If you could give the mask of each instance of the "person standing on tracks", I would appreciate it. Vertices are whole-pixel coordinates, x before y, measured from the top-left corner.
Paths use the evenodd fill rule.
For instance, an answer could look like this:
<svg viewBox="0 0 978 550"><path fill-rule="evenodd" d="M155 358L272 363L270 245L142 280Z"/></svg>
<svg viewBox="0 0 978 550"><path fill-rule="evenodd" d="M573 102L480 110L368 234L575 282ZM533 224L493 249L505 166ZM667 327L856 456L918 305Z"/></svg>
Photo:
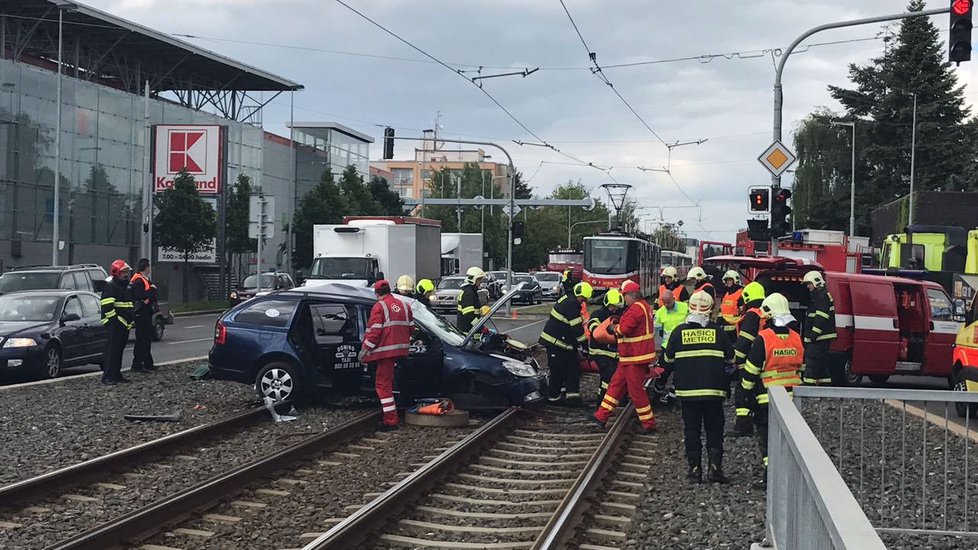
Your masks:
<svg viewBox="0 0 978 550"><path fill-rule="evenodd" d="M110 265L110 279L106 284L101 295L101 323L108 328L108 337L107 348L104 356L103 371L101 382L106 385L112 385L130 382L121 373L121 369L124 349L129 339L129 332L133 325L132 320L134 308L127 289L129 278L132 270L128 263L121 259L117 259Z"/></svg>
<svg viewBox="0 0 978 550"><path fill-rule="evenodd" d="M802 278L810 292L810 301L808 306L803 340L805 347L803 374L802 382L807 385L826 385L832 382L829 364L829 349L832 341L837 338L836 329L834 300L827 289L825 279L820 271L810 271Z"/></svg>
<svg viewBox="0 0 978 550"><path fill-rule="evenodd" d="M676 302L684 302L688 301L690 294L687 288L678 279L678 273L676 268L671 266L666 266L662 271L661 275L663 283L659 285L657 304L660 307L664 305L664 296L667 294L672 294Z"/></svg>
<svg viewBox="0 0 978 550"><path fill-rule="evenodd" d="M619 290L615 289L609 289L603 298L603 306L594 312L587 322L590 335L588 342L588 355L598 366L600 378L599 399L602 399L607 390L618 364L618 357L617 344L614 339L614 335L606 330L599 332L599 327L608 324L613 324L620 310L624 304L624 300Z"/></svg>
<svg viewBox="0 0 978 550"><path fill-rule="evenodd" d="M761 306L765 297L765 290L761 283L755 281L746 285L743 289L741 297L745 311L741 318L737 327L737 337L734 349L736 369L732 378L736 388L742 375L744 364L757 336L763 325L763 318ZM754 425L749 408L737 405L735 411L736 415L735 420L734 435L738 437L748 437L754 434Z"/></svg>
<svg viewBox="0 0 978 550"><path fill-rule="evenodd" d="M688 303L690 312L687 321L673 331L663 352L664 361L673 371L676 395L681 403L686 455L689 467L687 477L691 481L698 483L702 481L702 448L701 433L705 429L708 460L708 482L728 483L722 469L724 420L723 402L729 391L729 376L726 368L733 363L733 349L730 341L719 326L709 319L713 308L713 301L706 292L693 293Z"/></svg>
<svg viewBox="0 0 978 550"><path fill-rule="evenodd" d="M362 345L358 358L362 363L372 363L376 365L375 389L383 410L383 420L380 428L384 432L398 428L398 418L393 391L394 372L396 360L408 355L414 326L413 312L408 304L392 294L388 280L380 280L375 283L374 288L378 300L372 307Z"/></svg>
<svg viewBox="0 0 978 550"><path fill-rule="evenodd" d="M421 303L430 308L431 307L430 298L435 294L435 284L429 279L420 279L416 287L414 297Z"/></svg>
<svg viewBox="0 0 978 550"><path fill-rule="evenodd" d="M488 313L488 307L480 303L479 289L486 276L481 268L473 266L466 271L466 280L461 286L461 290L457 298L457 318L456 325L460 332L467 334L476 323L480 317Z"/></svg>
<svg viewBox="0 0 978 550"><path fill-rule="evenodd" d="M740 311L740 299L743 292L743 288L740 283L740 274L735 270L728 270L723 276L723 282L725 286L721 302L719 324L727 336L732 346L735 345L737 337L737 326L741 318Z"/></svg>
<svg viewBox="0 0 978 550"><path fill-rule="evenodd" d="M790 312L788 300L782 294L774 293L765 298L760 308L767 324L759 333L750 350L735 397L737 407L746 407L752 410L759 448L765 470L768 462L768 389L777 386L785 387L790 394L793 387L801 384L801 372L804 351L800 335L788 325L797 322ZM766 486L766 474L759 483Z"/></svg>
<svg viewBox="0 0 978 550"><path fill-rule="evenodd" d="M660 348L664 349L668 342L670 335L675 329L686 321L689 311L688 301L684 302L677 301L674 297L672 293L666 293L662 298L662 306L655 311L654 318L656 328L656 332L660 343Z"/></svg>
<svg viewBox="0 0 978 550"><path fill-rule="evenodd" d="M154 335L153 322L155 314L159 311L157 288L150 279L151 260L142 257L137 263L136 274L130 279L128 289L134 305L134 318L135 340L131 370L135 372L151 372L156 370L151 350Z"/></svg>
<svg viewBox="0 0 978 550"><path fill-rule="evenodd" d="M549 374L548 385L548 402L553 403L562 403L567 406L579 406L583 404L580 392L580 366L577 354L578 347L583 347L586 343L584 322L581 312L581 305L593 296L593 289L589 283L583 282L574 285L571 295L564 295L559 298L553 307L538 341L547 348ZM567 390L562 400L561 394L563 387Z"/></svg>
<svg viewBox="0 0 978 550"><path fill-rule="evenodd" d="M642 298L640 285L630 280L624 283L621 290L627 307L615 329L618 342L619 364L599 407L593 415L599 426L604 427L615 409L627 393L633 403L644 433L656 431L656 422L645 386L650 366L656 361L656 354L654 336L654 325L651 306Z"/></svg>

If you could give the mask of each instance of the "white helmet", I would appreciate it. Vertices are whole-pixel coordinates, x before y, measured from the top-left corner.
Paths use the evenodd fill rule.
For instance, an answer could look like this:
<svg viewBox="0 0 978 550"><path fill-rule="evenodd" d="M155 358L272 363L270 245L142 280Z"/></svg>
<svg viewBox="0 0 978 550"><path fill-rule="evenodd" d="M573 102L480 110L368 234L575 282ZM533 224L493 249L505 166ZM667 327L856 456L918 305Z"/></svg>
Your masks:
<svg viewBox="0 0 978 550"><path fill-rule="evenodd" d="M710 314L714 304L714 299L706 292L702 291L698 291L693 293L688 302L689 313Z"/></svg>
<svg viewBox="0 0 978 550"><path fill-rule="evenodd" d="M662 271L661 275L664 277L671 277L674 279L679 275L676 268L672 266L666 266Z"/></svg>
<svg viewBox="0 0 978 550"><path fill-rule="evenodd" d="M735 270L732 269L725 272L722 278L725 282L728 279L733 279L735 284L741 284L740 274Z"/></svg>
<svg viewBox="0 0 978 550"><path fill-rule="evenodd" d="M485 272L480 268L475 266L471 266L466 272L466 281L471 284L475 284L477 280L485 278Z"/></svg>
<svg viewBox="0 0 978 550"><path fill-rule="evenodd" d="M402 294L410 294L415 290L415 286L413 278L410 275L404 274L397 279L396 286L397 291Z"/></svg>
<svg viewBox="0 0 978 550"><path fill-rule="evenodd" d="M706 273L702 267L697 266L690 269L687 276L687 280L695 280L696 282L700 282L704 281L707 277Z"/></svg>
<svg viewBox="0 0 978 550"><path fill-rule="evenodd" d="M820 288L825 286L825 281L821 273L821 272L812 270L806 273L803 278L803 283L809 283L813 284L816 288Z"/></svg>
<svg viewBox="0 0 978 550"><path fill-rule="evenodd" d="M790 315L790 306L786 297L779 293L774 293L767 296L763 301L761 307L762 312L765 318L772 318L784 315Z"/></svg>

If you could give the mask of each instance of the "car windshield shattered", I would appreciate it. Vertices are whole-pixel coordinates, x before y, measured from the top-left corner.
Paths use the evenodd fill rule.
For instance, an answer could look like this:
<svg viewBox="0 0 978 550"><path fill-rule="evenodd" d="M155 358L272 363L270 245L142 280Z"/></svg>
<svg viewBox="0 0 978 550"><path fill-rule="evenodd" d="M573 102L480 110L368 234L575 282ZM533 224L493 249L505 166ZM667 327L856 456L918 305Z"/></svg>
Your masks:
<svg viewBox="0 0 978 550"><path fill-rule="evenodd" d="M420 303L415 300L410 300L410 304L414 315L415 321L445 343L453 346L457 346L461 345L465 337L456 327Z"/></svg>

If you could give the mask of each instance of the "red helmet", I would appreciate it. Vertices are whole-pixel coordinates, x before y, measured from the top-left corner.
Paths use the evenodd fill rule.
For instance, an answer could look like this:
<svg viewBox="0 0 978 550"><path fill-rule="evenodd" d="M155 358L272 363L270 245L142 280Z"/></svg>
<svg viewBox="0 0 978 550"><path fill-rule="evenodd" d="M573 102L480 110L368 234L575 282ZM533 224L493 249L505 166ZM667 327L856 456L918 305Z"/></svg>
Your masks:
<svg viewBox="0 0 978 550"><path fill-rule="evenodd" d="M129 265L126 261L121 259L117 259L111 264L110 271L110 276L115 278L120 276L123 271L131 271L131 267Z"/></svg>
<svg viewBox="0 0 978 550"><path fill-rule="evenodd" d="M622 284L621 291L623 294L632 293L640 293L641 289L639 285L635 281L631 280L627 280Z"/></svg>
<svg viewBox="0 0 978 550"><path fill-rule="evenodd" d="M379 293L385 290L388 294L390 291L390 284L387 280L381 279L376 282L373 287L376 293Z"/></svg>

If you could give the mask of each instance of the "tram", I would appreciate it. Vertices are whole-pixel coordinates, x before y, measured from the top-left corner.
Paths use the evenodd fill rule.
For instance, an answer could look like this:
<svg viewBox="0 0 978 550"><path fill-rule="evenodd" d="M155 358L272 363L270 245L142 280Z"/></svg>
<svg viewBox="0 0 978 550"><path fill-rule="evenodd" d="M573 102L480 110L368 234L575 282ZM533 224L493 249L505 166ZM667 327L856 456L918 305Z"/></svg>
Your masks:
<svg viewBox="0 0 978 550"><path fill-rule="evenodd" d="M606 233L584 238L584 255L583 280L592 285L597 293L602 293L611 288L620 288L624 280L633 280L639 284L644 296L651 296L658 287L661 261L661 251L659 246L640 238L620 233Z"/></svg>

